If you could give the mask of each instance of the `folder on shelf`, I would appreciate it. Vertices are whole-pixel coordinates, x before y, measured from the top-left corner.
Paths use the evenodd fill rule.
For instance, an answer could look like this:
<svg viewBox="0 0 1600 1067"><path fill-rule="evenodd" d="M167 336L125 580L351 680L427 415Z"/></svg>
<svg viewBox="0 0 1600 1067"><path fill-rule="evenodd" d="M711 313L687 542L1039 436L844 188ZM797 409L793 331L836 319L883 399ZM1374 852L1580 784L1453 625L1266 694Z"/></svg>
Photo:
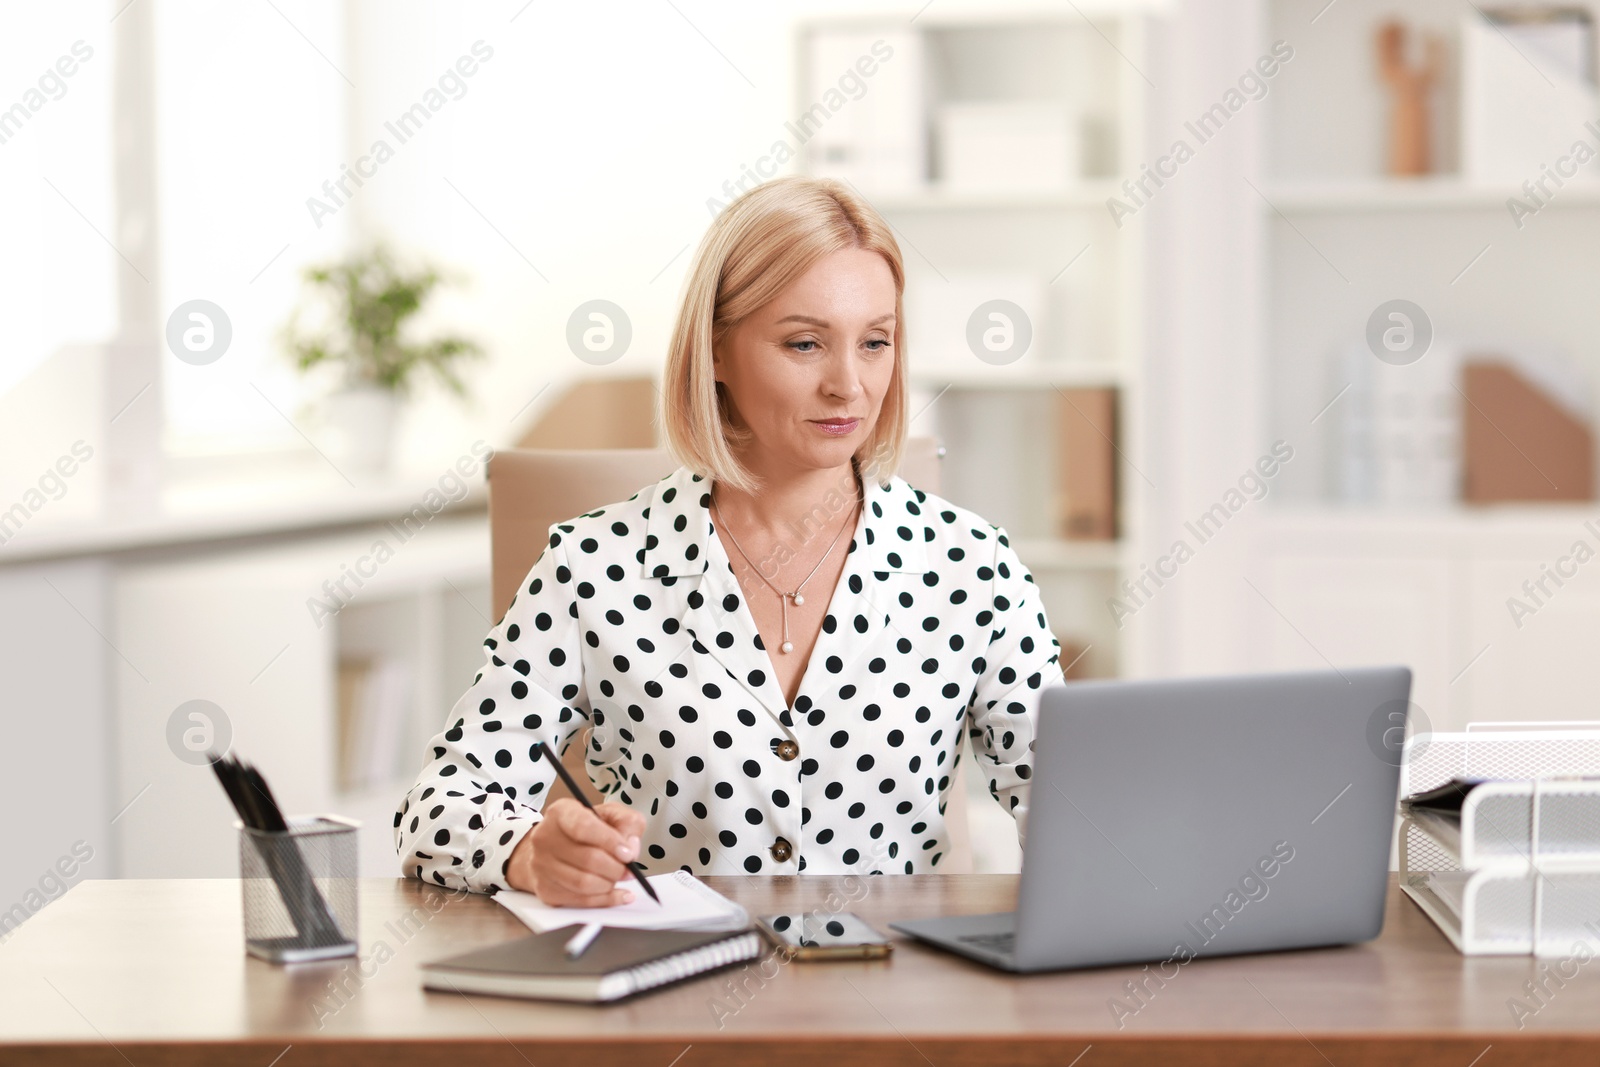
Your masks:
<svg viewBox="0 0 1600 1067"><path fill-rule="evenodd" d="M404 742L404 731L414 705L414 667L397 655L369 658L353 658L341 661L338 667L337 742L337 784L341 791L357 791L393 782L405 775L411 754Z"/></svg>
<svg viewBox="0 0 1600 1067"><path fill-rule="evenodd" d="M1089 643L1057 634L1059 649L1059 664L1062 670L1064 680L1069 681L1081 680L1089 677L1086 661Z"/></svg>
<svg viewBox="0 0 1600 1067"><path fill-rule="evenodd" d="M1593 498L1593 437L1590 425L1554 394L1510 364L1492 360L1472 360L1463 367L1464 423L1464 498L1471 503L1547 500L1588 500Z"/></svg>
<svg viewBox="0 0 1600 1067"><path fill-rule="evenodd" d="M1070 388L1057 390L1057 443L1059 462L1059 525L1063 538L1077 540L1111 540L1117 537L1116 389L1109 388Z"/></svg>

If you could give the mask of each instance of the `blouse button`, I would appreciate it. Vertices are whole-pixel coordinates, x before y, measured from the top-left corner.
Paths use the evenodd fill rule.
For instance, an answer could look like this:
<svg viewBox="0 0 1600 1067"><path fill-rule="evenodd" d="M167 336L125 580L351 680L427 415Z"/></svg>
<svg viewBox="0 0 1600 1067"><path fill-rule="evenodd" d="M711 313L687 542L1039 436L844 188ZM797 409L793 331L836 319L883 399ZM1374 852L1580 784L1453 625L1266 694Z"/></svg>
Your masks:
<svg viewBox="0 0 1600 1067"><path fill-rule="evenodd" d="M770 850L774 859L781 863L789 860L792 855L792 844L780 836L775 841Z"/></svg>
<svg viewBox="0 0 1600 1067"><path fill-rule="evenodd" d="M792 761L797 757L799 749L797 742L791 739L785 739L776 746L776 754L782 759L786 761Z"/></svg>

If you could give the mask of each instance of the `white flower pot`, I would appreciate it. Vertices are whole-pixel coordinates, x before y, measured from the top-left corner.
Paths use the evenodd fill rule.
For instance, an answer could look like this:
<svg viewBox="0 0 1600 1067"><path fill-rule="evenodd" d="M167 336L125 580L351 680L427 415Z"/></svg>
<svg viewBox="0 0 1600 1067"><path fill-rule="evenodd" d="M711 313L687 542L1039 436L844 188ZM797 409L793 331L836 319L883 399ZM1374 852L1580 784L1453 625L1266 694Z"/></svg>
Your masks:
<svg viewBox="0 0 1600 1067"><path fill-rule="evenodd" d="M328 397L328 423L331 434L329 459L347 476L382 474L389 469L395 442L395 430L400 404L393 392L372 386L344 388Z"/></svg>

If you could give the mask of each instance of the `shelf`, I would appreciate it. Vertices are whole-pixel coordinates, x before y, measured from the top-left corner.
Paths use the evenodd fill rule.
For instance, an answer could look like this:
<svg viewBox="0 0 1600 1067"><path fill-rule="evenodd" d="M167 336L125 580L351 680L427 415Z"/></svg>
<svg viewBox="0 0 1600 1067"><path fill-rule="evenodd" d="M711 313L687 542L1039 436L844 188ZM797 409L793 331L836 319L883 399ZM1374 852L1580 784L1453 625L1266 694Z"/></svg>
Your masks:
<svg viewBox="0 0 1600 1067"><path fill-rule="evenodd" d="M121 517L100 516L26 526L7 544L3 564L146 550L213 547L254 538L280 537L287 541L310 535L398 520L431 495L441 496L438 473L410 471L386 477L381 483L351 487L330 472L315 472L303 480L268 483L264 491L235 494L219 507L204 486L173 483L163 488L163 508L150 514ZM446 502L432 517L483 512L487 502L487 487L475 473L462 496ZM441 462L436 470L449 473L450 465Z"/></svg>
<svg viewBox="0 0 1600 1067"><path fill-rule="evenodd" d="M1063 6L1058 0L959 0L953 3L916 7L915 19L921 25L937 29L959 27L1016 24L1062 24L1082 29L1086 18L1106 19L1127 18L1171 12L1172 0L1084 0ZM857 15L855 3L843 3L840 12L861 21L882 21L879 17ZM839 17L831 14L828 18L813 17L812 21L835 25Z"/></svg>
<svg viewBox="0 0 1600 1067"><path fill-rule="evenodd" d="M1440 178L1355 180L1344 182L1289 182L1272 184L1263 190L1266 202L1261 204L1262 209L1303 214L1429 210L1506 210L1507 198L1516 197L1531 205L1524 190L1512 185L1478 185L1455 178ZM1600 208L1600 182L1584 182L1574 179L1545 199L1545 206L1552 208Z"/></svg>
<svg viewBox="0 0 1600 1067"><path fill-rule="evenodd" d="M1074 416L1058 390L1084 411L1098 410L1071 390L1114 401L1115 425L1131 446L1142 439L1144 243L1119 240L1106 201L1119 196L1129 156L1149 139L1144 70L1154 65L1146 18L1171 0L943 0L925 10L909 9L891 24L905 39L907 85L892 98L885 83L856 106L882 100L881 129L915 131L891 178L872 184L873 169L836 162L872 158L862 134L832 131L800 159L800 170L862 176L858 191L897 229L917 286L932 286L925 306L906 306L912 340L907 351L913 422L948 447L941 479L950 499L1007 528L1019 560L1047 587L1041 592L1059 634L1092 651L1089 672L1108 675L1140 664L1102 600L1135 561L1131 546L1140 511L1128 486L1112 502L1125 521L1123 541L1067 541L1057 514L1063 489L1057 424ZM1095 123L1092 136L1077 133L1079 164L1058 160L1030 188L982 187L1024 183L1030 175L963 173L939 152L940 114L946 104L1051 101ZM847 49L863 46L891 21L837 0L823 0L831 10L801 22L795 113L802 113L831 83ZM965 342L972 308L997 297L1017 301L1034 320L1033 342L1022 359L999 367L983 361ZM809 33L840 31L822 44L840 56L815 51ZM864 119L860 130L881 128Z"/></svg>
<svg viewBox="0 0 1600 1067"><path fill-rule="evenodd" d="M1038 361L999 366L984 365L974 358L965 363L951 366L932 365L912 368L911 383L914 387L939 389L947 387L966 389L1031 389L1057 387L1117 387L1127 384L1130 376L1124 366L1114 363L1063 362L1055 363Z"/></svg>
<svg viewBox="0 0 1600 1067"><path fill-rule="evenodd" d="M1086 181L1074 187L1057 190L1010 190L974 191L948 190L932 184L922 191L890 192L866 196L881 212L902 214L925 212L1011 210L1104 210L1107 198L1122 194L1114 181L1103 179Z"/></svg>
<svg viewBox="0 0 1600 1067"><path fill-rule="evenodd" d="M1328 501L1275 502L1263 511L1268 521L1277 527L1288 529L1356 530L1375 529L1391 530L1460 529L1482 530L1509 529L1533 531L1548 529L1569 530L1595 518L1597 501L1507 502L1489 505L1468 505L1460 502L1410 506Z"/></svg>
<svg viewBox="0 0 1600 1067"><path fill-rule="evenodd" d="M1115 570L1122 566L1123 544L1115 541L1074 541L1044 538L1040 539L1014 539L1012 543L1019 557L1030 570Z"/></svg>
<svg viewBox="0 0 1600 1067"><path fill-rule="evenodd" d="M1398 561L1427 567L1468 568L1486 567L1517 585L1526 577L1539 577L1541 566L1570 553L1575 540L1581 539L1593 545L1600 521L1593 503L1561 505L1507 505L1487 509L1449 508L1409 511L1305 504L1264 508L1254 519L1262 553L1273 557L1316 558L1349 562ZM1507 619L1503 607L1496 611L1498 619ZM1501 574L1496 567L1524 573Z"/></svg>

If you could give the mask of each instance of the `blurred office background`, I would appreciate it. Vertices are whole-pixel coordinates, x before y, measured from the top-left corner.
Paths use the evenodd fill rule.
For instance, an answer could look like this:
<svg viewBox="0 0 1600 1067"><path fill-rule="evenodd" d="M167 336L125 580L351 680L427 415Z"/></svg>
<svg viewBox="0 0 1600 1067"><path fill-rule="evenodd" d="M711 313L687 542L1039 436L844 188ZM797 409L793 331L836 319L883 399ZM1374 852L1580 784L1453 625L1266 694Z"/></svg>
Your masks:
<svg viewBox="0 0 1600 1067"><path fill-rule="evenodd" d="M98 0L4 7L0 15L0 301L9 333L0 355L0 671L8 756L0 797L11 830L0 907L25 899L78 840L94 850L78 877L222 876L235 869L230 815L203 751L230 746L264 767L287 807L363 818L363 873L394 871L389 818L430 737L474 673L491 620L483 458L490 448L649 446L654 388L690 255L716 212L741 190L782 172L847 179L892 221L904 251L916 432L944 443L944 495L1007 527L1042 588L1073 679L1405 663L1415 670L1416 721L1440 731L1483 720L1586 720L1600 679L1600 513L1591 506L1600 244L1600 130L1592 4L1478 6L1449 0L1152 0L859 2L379 3L374 0ZM311 285L307 268L366 264L369 302L421 300L402 327L410 345L464 341L461 397L424 369L404 396L346 387L332 366L296 367L289 333L351 345L337 284ZM979 869L1016 868L1010 817L977 791L970 807Z"/></svg>

